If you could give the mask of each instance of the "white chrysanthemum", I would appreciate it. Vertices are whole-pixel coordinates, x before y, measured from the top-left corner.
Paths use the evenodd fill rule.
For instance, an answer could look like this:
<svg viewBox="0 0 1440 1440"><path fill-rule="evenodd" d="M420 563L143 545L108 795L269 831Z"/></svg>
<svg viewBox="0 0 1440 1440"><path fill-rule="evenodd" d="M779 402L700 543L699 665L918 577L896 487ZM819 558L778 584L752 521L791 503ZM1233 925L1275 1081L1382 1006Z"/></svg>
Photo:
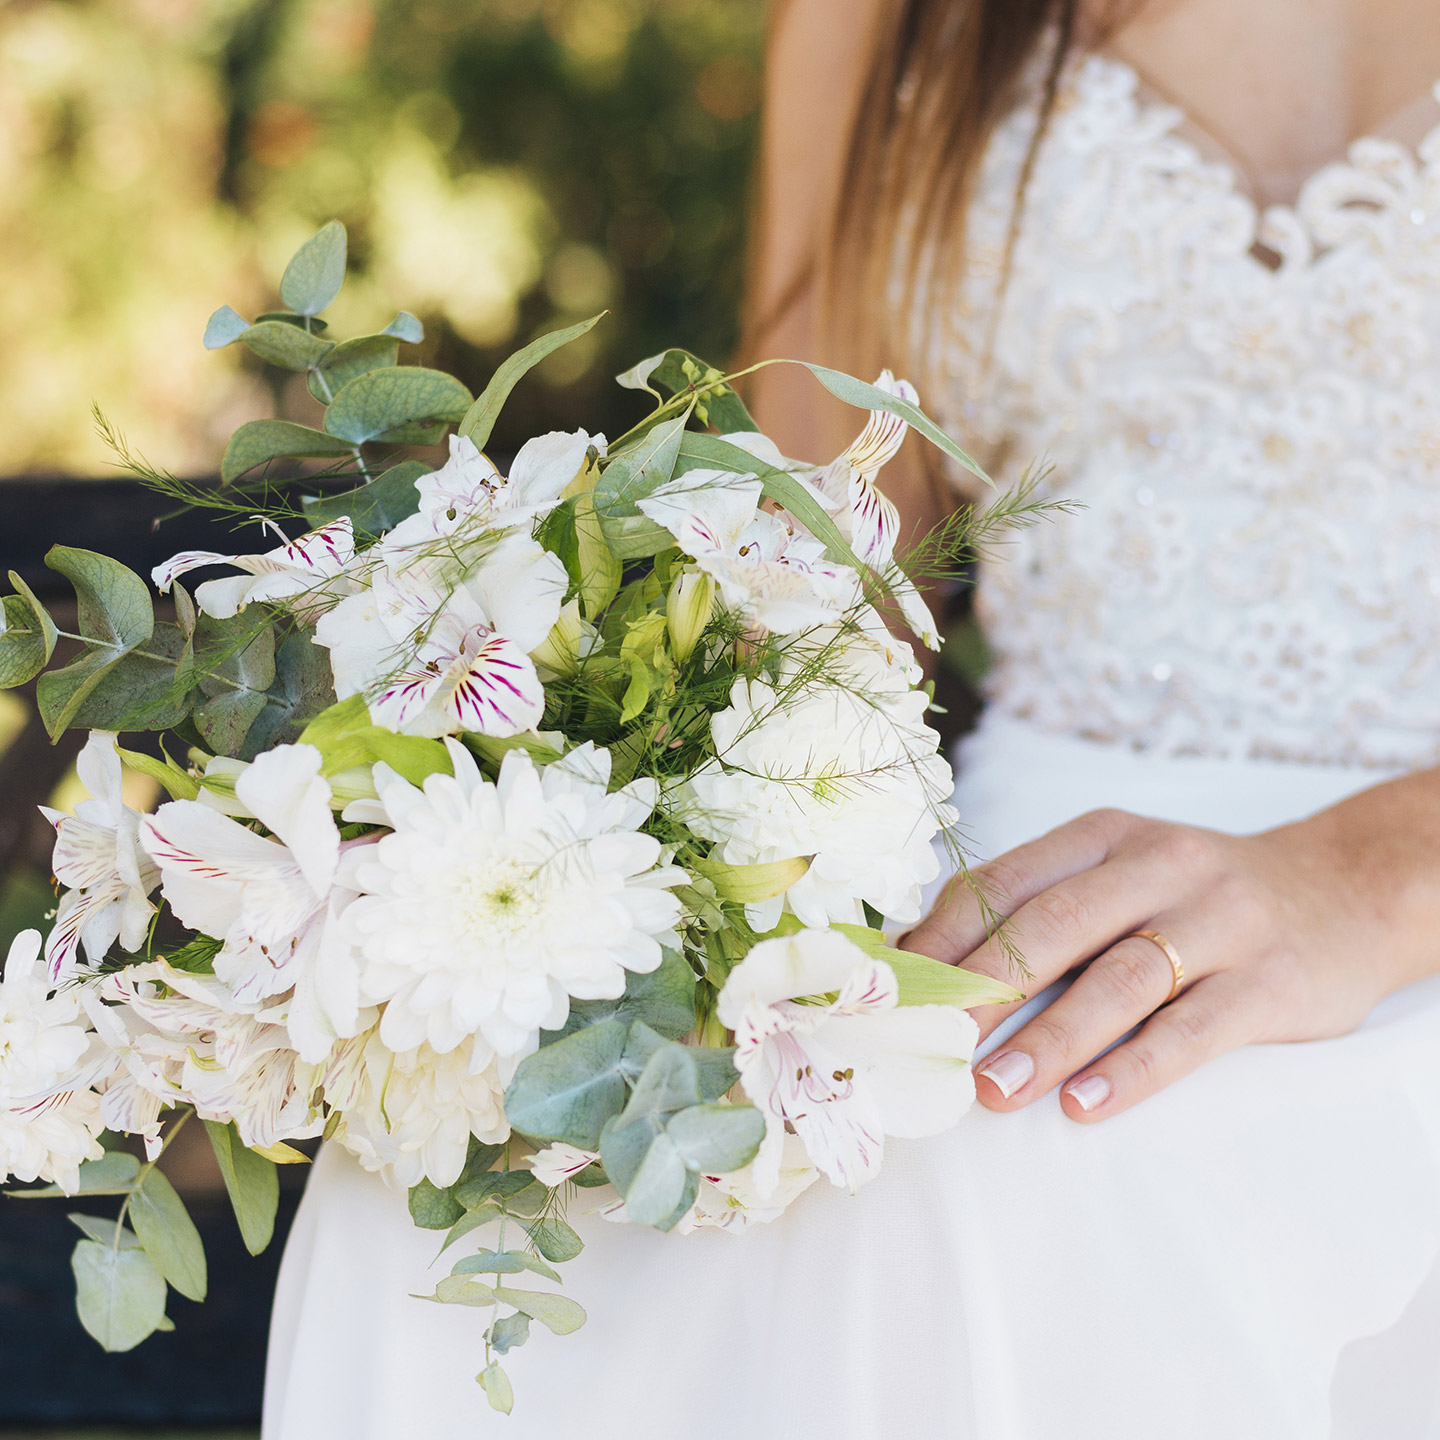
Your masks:
<svg viewBox="0 0 1440 1440"><path fill-rule="evenodd" d="M159 881L159 872L139 844L140 814L124 805L122 797L122 768L113 732L93 731L77 760L77 773L90 796L76 805L74 815L40 807L57 831L51 866L57 879L69 888L60 903L54 928L45 946L52 981L72 970L81 942L90 961L100 963L116 940L132 952L142 944L155 908L147 897Z"/></svg>
<svg viewBox="0 0 1440 1440"><path fill-rule="evenodd" d="M454 1184L463 1169L471 1136L489 1144L505 1140L510 1131L503 1110L503 1088L493 1061L477 1072L472 1069L472 1053L463 1047L442 1055L426 1044L396 1055L374 1032L345 1044L351 1056L337 1056L337 1069L347 1058L358 1067L347 1095L343 1083L326 1085L327 1100L343 1108L343 1118L335 1136L369 1171L380 1172L389 1183L408 1188L424 1178L441 1188Z"/></svg>
<svg viewBox="0 0 1440 1440"><path fill-rule="evenodd" d="M571 999L615 998L624 992L626 971L650 972L660 964L663 944L674 945L680 906L668 888L686 881L685 871L664 865L659 841L638 831L657 800L654 782L636 782L608 794L610 755L587 744L541 771L522 750L506 754L497 784L484 779L466 748L449 740L455 775L433 774L419 790L378 766L375 780L392 833L345 858L344 882L360 892L341 920L360 955L362 995L386 1006L379 1031L387 1046L400 1053L426 1043L445 1054L478 1034L489 1048L475 1051L477 1068L494 1056L511 1061L533 1049L539 1029L563 1025Z"/></svg>
<svg viewBox="0 0 1440 1440"><path fill-rule="evenodd" d="M949 764L937 752L938 736L922 723L927 697L917 690L870 695L839 684L794 685L783 699L766 683L736 681L729 708L711 717L716 757L693 776L679 796L678 812L692 831L719 844L719 858L729 864L750 864L813 856L808 872L782 896L747 908L752 925L771 929L786 906L806 924L864 923L863 901L900 923L919 919L921 886L937 876L940 862L930 842L954 817L947 800L953 786Z"/></svg>
<svg viewBox="0 0 1440 1440"><path fill-rule="evenodd" d="M102 1127L98 1097L89 1088L90 1078L82 1073L93 1045L74 993L51 994L37 964L42 941L38 931L28 930L17 936L10 949L0 987L0 1180L12 1177L22 1181L51 1180L72 1194L78 1186L78 1165L103 1153L96 1138Z"/></svg>

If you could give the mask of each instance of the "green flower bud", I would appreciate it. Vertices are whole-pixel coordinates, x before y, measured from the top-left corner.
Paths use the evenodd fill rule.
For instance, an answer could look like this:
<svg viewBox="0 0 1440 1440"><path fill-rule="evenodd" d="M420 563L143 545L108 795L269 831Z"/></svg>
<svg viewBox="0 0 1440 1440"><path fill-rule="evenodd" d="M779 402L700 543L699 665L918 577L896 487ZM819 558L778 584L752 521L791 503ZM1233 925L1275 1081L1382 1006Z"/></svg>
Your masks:
<svg viewBox="0 0 1440 1440"><path fill-rule="evenodd" d="M691 570L678 575L669 589L666 605L666 620L673 652L679 661L685 661L694 649L710 620L714 609L714 584L711 578L702 572Z"/></svg>

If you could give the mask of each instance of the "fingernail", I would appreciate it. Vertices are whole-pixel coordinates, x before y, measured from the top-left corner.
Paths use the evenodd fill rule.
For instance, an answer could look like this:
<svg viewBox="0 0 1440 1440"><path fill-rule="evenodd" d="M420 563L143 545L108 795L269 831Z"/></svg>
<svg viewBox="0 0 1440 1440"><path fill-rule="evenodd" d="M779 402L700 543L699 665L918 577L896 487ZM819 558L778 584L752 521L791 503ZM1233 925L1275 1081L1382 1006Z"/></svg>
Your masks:
<svg viewBox="0 0 1440 1440"><path fill-rule="evenodd" d="M1027 1053L1018 1051L1004 1051L987 1060L977 1073L992 1082L1006 1099L1010 1098L1033 1078L1035 1071L1035 1062Z"/></svg>
<svg viewBox="0 0 1440 1440"><path fill-rule="evenodd" d="M1103 1076L1098 1074L1092 1074L1065 1087L1068 1094L1072 1096L1085 1112L1089 1113L1109 1099L1112 1093L1111 1083Z"/></svg>

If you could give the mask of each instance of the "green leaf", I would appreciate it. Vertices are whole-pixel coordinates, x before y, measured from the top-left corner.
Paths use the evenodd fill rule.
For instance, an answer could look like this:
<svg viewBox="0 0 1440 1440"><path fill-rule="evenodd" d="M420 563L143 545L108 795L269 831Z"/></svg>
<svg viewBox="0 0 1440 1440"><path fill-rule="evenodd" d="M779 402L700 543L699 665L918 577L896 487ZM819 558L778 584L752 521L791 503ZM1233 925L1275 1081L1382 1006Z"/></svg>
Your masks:
<svg viewBox="0 0 1440 1440"><path fill-rule="evenodd" d="M0 689L13 688L27 683L42 671L49 659L45 635L26 600L17 594L3 597L3 606L0 610Z"/></svg>
<svg viewBox="0 0 1440 1440"><path fill-rule="evenodd" d="M611 457L601 472L594 489L594 503L604 526L607 521L639 514L636 503L672 477L680 454L681 442L689 415L685 412L655 426L644 434L629 448Z"/></svg>
<svg viewBox="0 0 1440 1440"><path fill-rule="evenodd" d="M332 220L304 243L289 262L281 280L280 291L283 302L293 310L307 316L317 315L327 309L337 296L343 284L346 267L347 237L345 228L340 222Z"/></svg>
<svg viewBox="0 0 1440 1440"><path fill-rule="evenodd" d="M493 1361L485 1367L477 1379L484 1389L488 1402L493 1410L509 1415L513 1408L513 1390L510 1381L498 1363Z"/></svg>
<svg viewBox="0 0 1440 1440"><path fill-rule="evenodd" d="M94 1160L85 1162L79 1168L78 1194L113 1193L127 1193L138 1178L140 1163L135 1156L124 1151L112 1150Z"/></svg>
<svg viewBox="0 0 1440 1440"><path fill-rule="evenodd" d="M326 432L357 445L373 440L417 420L452 423L461 419L470 403L470 393L458 380L440 371L408 366L377 370L359 376L343 387L325 413Z"/></svg>
<svg viewBox="0 0 1440 1440"><path fill-rule="evenodd" d="M488 442L499 414L514 387L527 372L553 352L588 333L603 316L603 312L588 320L538 338L505 360L495 371L485 389L460 420L459 433L473 442L482 451Z"/></svg>
<svg viewBox="0 0 1440 1440"><path fill-rule="evenodd" d="M695 1028L695 975L679 951L665 949L660 967L647 974L627 973L625 995L614 1000L592 1001L573 1001L562 1035L616 1018L626 1021L640 1020L666 1039L681 1039Z"/></svg>
<svg viewBox="0 0 1440 1440"><path fill-rule="evenodd" d="M473 1307L486 1307L495 1305L495 1291L492 1286L464 1275L456 1276L452 1275L443 1279L438 1283L433 1297L427 1297L444 1304L458 1304Z"/></svg>
<svg viewBox="0 0 1440 1440"><path fill-rule="evenodd" d="M221 478L226 483L230 483L256 467L278 458L331 458L354 455L354 446L332 435L284 420L267 419L248 422L237 429L228 443L221 461Z"/></svg>
<svg viewBox="0 0 1440 1440"><path fill-rule="evenodd" d="M415 482L433 468L418 461L404 461L387 469L372 482L338 495L323 497L303 497L301 504L307 518L315 526L349 515L358 538L364 536L379 537L419 510L419 497Z"/></svg>
<svg viewBox="0 0 1440 1440"><path fill-rule="evenodd" d="M498 1299L545 1325L553 1333L559 1335L571 1333L585 1323L586 1312L578 1303L564 1296L547 1293L518 1290L497 1286L494 1293Z"/></svg>
<svg viewBox="0 0 1440 1440"><path fill-rule="evenodd" d="M329 328L327 322L317 317L304 315L288 310L268 312L258 315L253 323L257 324L268 321L277 321L296 326L316 334L322 334Z"/></svg>
<svg viewBox="0 0 1440 1440"><path fill-rule="evenodd" d="M266 696L246 691L235 691L201 701L194 707L193 718L196 729L210 750L215 754L234 758L241 754L250 729L266 707Z"/></svg>
<svg viewBox="0 0 1440 1440"><path fill-rule="evenodd" d="M535 1139L562 1140L586 1149L596 1150L604 1122L623 1108L627 1091L621 1068L630 1028L623 1020L610 1020L582 1030L543 1048L520 1063L505 1095L505 1111L515 1129Z"/></svg>
<svg viewBox="0 0 1440 1440"><path fill-rule="evenodd" d="M416 736L401 735L371 723L363 696L356 695L328 707L306 725L299 739L318 748L322 756L322 773L328 776L382 760L409 782L418 785L432 773L454 773L449 753L441 742Z"/></svg>
<svg viewBox="0 0 1440 1440"><path fill-rule="evenodd" d="M555 1283L562 1283L560 1275L543 1261L527 1253L519 1251L497 1252L486 1250L474 1256L466 1257L453 1266L452 1274L518 1274L527 1271L534 1273Z"/></svg>
<svg viewBox="0 0 1440 1440"><path fill-rule="evenodd" d="M181 1294L194 1301L204 1301L207 1288L207 1266L201 1238L182 1201L168 1180L159 1170L152 1167L130 1200L129 1217L137 1237L168 1283Z"/></svg>
<svg viewBox="0 0 1440 1440"><path fill-rule="evenodd" d="M667 1124L666 1133L688 1170L705 1174L723 1174L738 1170L753 1159L765 1134L765 1119L754 1106L702 1104L679 1111Z"/></svg>
<svg viewBox="0 0 1440 1440"><path fill-rule="evenodd" d="M308 385L313 397L323 404L329 404L342 388L353 379L377 369L392 367L397 364L399 343L396 338L386 335L368 335L354 338L331 347L308 376Z"/></svg>
<svg viewBox="0 0 1440 1440"><path fill-rule="evenodd" d="M238 338L261 360L279 367L295 371L304 371L315 366L336 347L333 343L293 325L273 320L256 323Z"/></svg>
<svg viewBox="0 0 1440 1440"><path fill-rule="evenodd" d="M731 1089L739 1077L733 1063L734 1047L690 1046L688 1050L695 1065L701 1100L710 1101L719 1099ZM621 1068L627 1076L636 1077L641 1073L652 1056L668 1042L642 1021L633 1022Z"/></svg>
<svg viewBox="0 0 1440 1440"><path fill-rule="evenodd" d="M210 317L205 330L202 343L208 351L226 347L251 328L251 324L236 312L232 307L225 305L216 310Z"/></svg>
<svg viewBox="0 0 1440 1440"><path fill-rule="evenodd" d="M807 873L811 863L809 857L796 857L788 860L753 864L731 865L716 860L696 859L689 862L691 868L710 880L721 899L748 904L767 900L786 891Z"/></svg>
<svg viewBox="0 0 1440 1440"><path fill-rule="evenodd" d="M723 381L722 372L684 349L670 349L643 361L617 378L617 383L626 388L644 390L658 397L662 393L653 387L658 384L672 394L692 393L695 397L697 418L723 433L757 432L759 428L736 392Z"/></svg>
<svg viewBox="0 0 1440 1440"><path fill-rule="evenodd" d="M136 1236L113 1219L92 1216L79 1213L70 1213L66 1217L92 1240L112 1248L137 1248L141 1244Z"/></svg>
<svg viewBox="0 0 1440 1440"><path fill-rule="evenodd" d="M522 1312L517 1312L494 1322L486 1333L486 1340L496 1352L502 1356L526 1343L529 1337L530 1317Z"/></svg>
<svg viewBox="0 0 1440 1440"><path fill-rule="evenodd" d="M195 799L201 790L200 782L179 766L167 756L163 759L117 746L117 754L126 767L154 780L162 786L172 799Z"/></svg>
<svg viewBox="0 0 1440 1440"><path fill-rule="evenodd" d="M269 702L268 692L276 677L276 656L273 624L259 608L220 621L201 613L197 620L194 640L195 664L206 699L194 708L194 724L213 753L233 757L240 755L249 731Z"/></svg>
<svg viewBox="0 0 1440 1440"><path fill-rule="evenodd" d="M577 1232L563 1220L552 1217L529 1222L524 1227L538 1250L546 1259L555 1263L563 1263L573 1259L582 1252L584 1245Z"/></svg>
<svg viewBox="0 0 1440 1440"><path fill-rule="evenodd" d="M685 1191L688 1177L687 1169L676 1148L653 1117L622 1125L612 1120L601 1137L601 1152L607 1172L624 1197L628 1218L636 1224L659 1225L672 1215Z"/></svg>
<svg viewBox="0 0 1440 1440"><path fill-rule="evenodd" d="M216 1156L245 1245L252 1255L261 1253L268 1245L272 1237L278 1201L278 1178L275 1164L259 1156L244 1146L234 1125L205 1120L204 1124Z"/></svg>
<svg viewBox="0 0 1440 1440"><path fill-rule="evenodd" d="M118 731L165 730L181 724L189 712L192 683L185 637L176 625L162 621L143 646L120 657L114 665L110 666L71 716L70 725Z"/></svg>
<svg viewBox="0 0 1440 1440"><path fill-rule="evenodd" d="M418 318L409 312L401 311L385 328L382 333L393 336L404 342L415 344L423 342L424 336L424 326Z"/></svg>
<svg viewBox="0 0 1440 1440"><path fill-rule="evenodd" d="M1026 998L1022 992L998 979L941 962L926 956L888 946L878 931L855 925L839 924L832 927L855 943L869 956L889 964L896 974L901 1005L948 1004L966 1008L995 1004L1009 1004Z"/></svg>
<svg viewBox="0 0 1440 1440"><path fill-rule="evenodd" d="M77 1287L77 1311L83 1327L108 1352L123 1352L132 1349L164 1324L166 1285L160 1272L144 1249L123 1247L118 1249L87 1239L78 1242L71 1260Z"/></svg>
<svg viewBox="0 0 1440 1440"><path fill-rule="evenodd" d="M451 1229L465 1214L465 1209L449 1190L441 1190L427 1179L423 1178L409 1190L409 1209L414 1225L424 1229Z"/></svg>
<svg viewBox="0 0 1440 1440"><path fill-rule="evenodd" d="M442 1244L441 1253L470 1232L498 1219L501 1213L500 1209L493 1205L486 1205L465 1213L451 1227ZM423 1226L420 1228L440 1228Z"/></svg>
<svg viewBox="0 0 1440 1440"><path fill-rule="evenodd" d="M882 410L901 418L943 452L988 485L994 486L994 482L970 455L916 406L867 383L838 371L806 362L789 362L804 364L826 389L846 403L863 410Z"/></svg>
<svg viewBox="0 0 1440 1440"><path fill-rule="evenodd" d="M701 1099L697 1069L692 1048L675 1042L666 1042L651 1053L639 1075L626 1106L617 1119L617 1126L623 1127L645 1117L658 1117L699 1103ZM606 1169L611 1171L607 1160Z"/></svg>
<svg viewBox="0 0 1440 1440"><path fill-rule="evenodd" d="M276 655L276 679L267 693L266 706L248 732L239 758L248 760L265 750L297 740L307 724L335 701L328 651L314 644L305 632L296 629L283 641Z"/></svg>
<svg viewBox="0 0 1440 1440"><path fill-rule="evenodd" d="M496 1172L487 1171L468 1179L462 1179L453 1189L454 1198L467 1210L475 1208L493 1197L502 1200L525 1189L534 1182L531 1172L527 1169Z"/></svg>

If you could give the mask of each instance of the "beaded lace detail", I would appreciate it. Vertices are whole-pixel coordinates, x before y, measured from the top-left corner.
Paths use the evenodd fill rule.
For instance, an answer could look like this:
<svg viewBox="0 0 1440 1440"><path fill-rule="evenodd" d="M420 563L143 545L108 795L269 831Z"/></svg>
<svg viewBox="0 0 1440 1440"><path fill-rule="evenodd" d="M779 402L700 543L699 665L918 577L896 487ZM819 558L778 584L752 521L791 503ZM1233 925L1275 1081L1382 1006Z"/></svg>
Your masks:
<svg viewBox="0 0 1440 1440"><path fill-rule="evenodd" d="M1005 478L1036 456L1055 464L1047 487L1084 507L1022 533L982 570L979 606L997 660L988 686L993 707L1044 727L1159 752L1405 767L1440 762L1440 126L1416 149L1368 138L1308 180L1296 205L1257 212L1229 166L1208 160L1180 134L1181 112L1141 98L1134 70L1110 58L1092 56L1073 62L1034 170L998 322L993 307L1017 175L1035 122L1033 109L1016 111L990 144L971 217L966 301L944 356L950 392L968 403L945 418Z"/></svg>

